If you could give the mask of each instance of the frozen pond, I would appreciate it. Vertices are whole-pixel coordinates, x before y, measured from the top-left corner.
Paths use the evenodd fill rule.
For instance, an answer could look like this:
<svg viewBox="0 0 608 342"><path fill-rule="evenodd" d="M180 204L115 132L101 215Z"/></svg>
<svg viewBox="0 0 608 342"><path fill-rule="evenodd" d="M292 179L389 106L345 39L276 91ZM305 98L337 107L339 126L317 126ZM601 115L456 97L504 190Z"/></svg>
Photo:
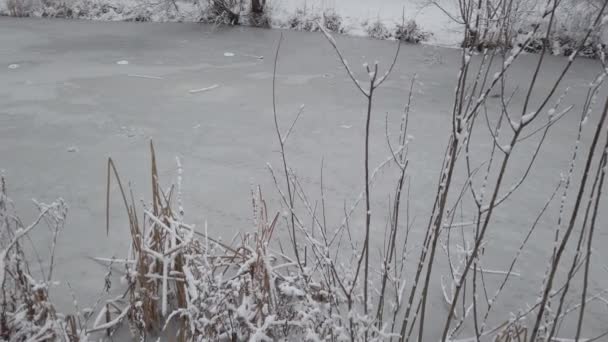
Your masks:
<svg viewBox="0 0 608 342"><path fill-rule="evenodd" d="M7 178L9 194L16 202L25 220L35 216L30 198L48 202L61 195L70 206L68 225L59 240L56 275L62 282L54 292L58 298L69 298L65 282L73 283L82 304L89 302L101 287L104 268L87 258L95 256L123 256L128 247L125 215L115 196L110 236L105 235L106 157L112 156L124 181L130 180L136 198L149 198L149 138L154 139L163 183L168 184L175 177L175 155L181 158L184 168L184 194L186 219L200 226L207 219L211 233L229 239L236 233L252 229L250 187L259 183L268 197L270 207L278 210L274 186L265 164L279 165L271 102L272 57L280 31L246 28L214 28L198 24L113 23L1 18L0 30L0 167ZM311 193L317 196L321 160L324 159L329 221L339 223L345 202L350 203L361 192L364 101L347 78L332 49L320 34L285 31L277 78L278 107L283 126L289 123L302 103L307 106L288 144L288 159ZM410 167L412 200L411 210L416 216L412 240L423 236L436 185L436 179L450 129L450 113L460 52L454 49L404 45L394 74L378 93L373 119L372 166L389 156L383 132L386 113L391 123L398 122L406 99L406 90L415 72L419 81L411 121L412 147ZM556 124L528 183L496 214L487 251L488 268L504 269L529 226L567 167L579 115L577 111ZM554 209L538 229L517 269L523 276L513 281L510 293L500 301L505 314L535 300L550 253L555 225ZM340 37L338 41L356 71L363 62L378 60L385 66L391 60L395 42ZM565 101L576 104L599 69L596 61L582 60L576 63L563 84L573 87ZM372 243L381 246L386 202L395 180L390 179L375 186L374 210L379 214L372 227L379 237ZM590 306L585 329L589 336L601 333L608 324L605 305ZM547 56L546 73L536 89L543 94L566 60ZM525 55L510 76L514 83L527 81L538 57ZM594 293L608 287L608 278L599 261L590 289ZM429 317L442 316L446 308L439 296L430 299L432 303ZM603 225L597 232L595 243L599 250L608 242L608 232ZM527 161L527 157L513 163L509 180L516 179ZM49 235L41 229L35 238L41 244ZM439 277L446 269L437 268L434 290L439 289ZM387 5L381 11L395 11ZM489 143L477 147L487 150Z"/></svg>

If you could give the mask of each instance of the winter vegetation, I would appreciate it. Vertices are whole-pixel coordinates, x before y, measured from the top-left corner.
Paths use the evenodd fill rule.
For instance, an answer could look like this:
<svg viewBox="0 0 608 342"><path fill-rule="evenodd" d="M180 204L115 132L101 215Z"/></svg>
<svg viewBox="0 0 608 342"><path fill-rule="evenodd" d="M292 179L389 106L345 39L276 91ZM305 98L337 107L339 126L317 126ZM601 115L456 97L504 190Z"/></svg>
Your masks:
<svg viewBox="0 0 608 342"><path fill-rule="evenodd" d="M3 0L0 3L0 13L4 15L23 17L33 16L38 17L71 18L98 20L143 21L171 21L200 22L229 25L243 25L263 27L283 28L314 32L318 30L318 22L322 23L327 29L333 32L361 35L368 35L373 38L382 39L402 38L406 42L416 43L427 40L430 35L412 18L408 17L406 25L402 25L401 20L393 21L377 18L373 21L364 18L361 22L356 18L345 18L335 9L318 6L305 2L301 5L287 6L280 1L260 0L165 0L158 1L144 0L123 1L119 0Z"/></svg>
<svg viewBox="0 0 608 342"><path fill-rule="evenodd" d="M441 14L453 22L461 31L470 30L464 23L479 21L480 31L469 35L469 41L453 42L480 49L502 47L510 48L521 43L527 33L532 32L535 25L535 13L542 10L544 0L486 0L475 1L474 6L462 6L461 0L407 0L402 6L403 16L394 14L390 17L356 17L361 14L344 15L340 8L327 7L323 2L307 1L299 3L295 0L285 2L268 0L128 0L1 0L0 5L0 14L21 17L25 16L134 21L181 21L294 29L313 32L318 31L317 22L321 22L331 32L366 36L377 39L398 39L410 43L427 42L435 35L445 33L428 31L425 26L432 26L425 17L420 23L419 13L429 8L437 8ZM526 46L526 52L538 53L545 47L554 55L569 55L593 20L594 16L602 4L602 0L562 0L556 16L558 22L550 37L535 34L531 43ZM605 28L602 22L601 28L588 37L583 48L578 52L587 57L598 57L597 45L604 43L603 35ZM448 41L452 38L446 38L439 41Z"/></svg>
<svg viewBox="0 0 608 342"><path fill-rule="evenodd" d="M544 48L556 55L569 55L576 49L579 42L584 39L583 47L578 49L578 53L586 57L597 57L600 49L598 45L603 45L602 34L605 30L605 23L600 23L598 29L589 35L586 34L588 28L593 26L596 13L602 8L603 0L562 0L560 6L556 9L554 30L548 35L543 32L537 32L534 28L538 25L537 18L537 13L546 9L545 1L509 0L492 0L471 2L457 1L456 9L448 6L454 2L443 0L429 0L429 5L438 7L454 21L470 31L475 28L466 26L465 22L479 22L479 31L469 32L467 40L462 41L462 45L477 47L480 51L484 48L523 46L527 52L540 53ZM522 44L529 32L534 32L531 42L526 45Z"/></svg>
<svg viewBox="0 0 608 342"><path fill-rule="evenodd" d="M109 267L106 279L99 279L100 294L93 307L81 308L75 298L73 312L62 313L55 309L51 288L56 240L67 218L67 206L61 198L50 204L34 203L39 213L33 223L23 222L15 213L4 178L0 184L0 338L7 341L81 341L109 339L127 331L133 340L218 341L498 341L603 341L608 332L589 336L585 327L591 304L605 301L606 290L589 286L596 273L608 270L593 241L601 229L604 183L608 165L608 100L601 91L608 71L603 47L595 45L608 3L600 0L592 16L577 23L561 24L567 1L545 0L525 16L531 25L525 33L511 23L523 0L458 0L464 33L453 101L449 109L450 128L442 164L437 166L430 215L415 220L409 202L418 195L409 191L410 149L414 142L408 130L415 111L417 79L405 91L400 124L390 125L387 117L383 136L372 136L372 119L384 115L375 110L376 92L388 83L405 42L425 41L416 23L404 20L393 33L379 20L366 25L369 36L381 39L396 38L394 57L390 64L366 63L362 67L351 65L333 34L342 31L339 17L327 12L319 16L303 13L289 20L289 27L323 34L365 105L362 111L366 123L360 150L362 173L360 196L341 214L339 225L328 224L322 164L315 194L304 186L290 164L289 139L305 109L301 107L289 120L277 110L276 79L281 60L281 39L276 44L272 90L273 118L281 164L267 166L280 207L270 208L260 187L252 191L251 199L255 229L242 233L227 243L184 221L182 177L188 173L177 158L175 182L163 183L158 171L155 147L150 141L150 198L138 202L111 158L107 160L106 234L126 226L130 234L130 247L123 258L97 258ZM526 187L554 125L568 115L578 118L569 167L537 206L516 250L508 251L508 268L496 270L487 266L491 233L497 228L496 217L503 212L504 204ZM539 221L551 216L553 250L538 272L543 274L535 303L519 302L509 289L525 254L534 240ZM597 76L587 81L582 107L567 103L562 81L578 59L592 46L598 58ZM233 0L209 1L204 21L239 25L244 19ZM538 86L549 54L555 51L554 38L567 36L571 40L561 46L561 69L548 88ZM539 52L528 82L511 88L510 72L522 55L531 50ZM372 207L374 184L380 176L391 179L395 184L385 207ZM29 249L28 238L44 225L52 232L48 256ZM369 139L385 139L387 155L380 164L371 164ZM126 222L110 222L110 202L119 201L126 211ZM372 220L383 222L381 249L372 247ZM499 316L497 308L506 299L520 308L508 316ZM429 314L429 298L443 298L444 312ZM272 19L252 8L249 20L265 23ZM108 280L117 269L123 270L123 284L115 285ZM73 8L53 7L53 11L80 18ZM472 153L476 145L490 145L486 153ZM438 275L438 263L447 262L449 272ZM181 3L162 4L177 14ZM13 15L26 15L20 7L12 6ZM120 296L110 296L112 286L120 287ZM441 291L433 291L435 281L441 281ZM363 232L352 231L356 219ZM511 101L521 92L522 101Z"/></svg>

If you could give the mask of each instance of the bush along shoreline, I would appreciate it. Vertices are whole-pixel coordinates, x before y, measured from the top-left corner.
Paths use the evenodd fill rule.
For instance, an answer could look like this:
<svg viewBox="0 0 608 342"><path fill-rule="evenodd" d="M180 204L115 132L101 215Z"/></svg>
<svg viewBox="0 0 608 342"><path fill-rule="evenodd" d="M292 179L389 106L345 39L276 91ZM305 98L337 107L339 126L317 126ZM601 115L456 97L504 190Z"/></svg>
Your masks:
<svg viewBox="0 0 608 342"><path fill-rule="evenodd" d="M320 31L319 24L333 33L360 36L382 40L400 40L410 44L429 43L434 33L425 30L414 18L407 19L394 23L384 21L379 18L373 20L365 19L348 22L334 9L319 10L311 6L296 9L290 13L273 8L273 2L265 0L164 0L157 2L148 1L88 0L61 1L55 0L0 0L0 15L16 17L31 17L77 19L109 21L162 22L199 22L220 25L236 25L315 32ZM535 31L534 27L542 24L529 15L525 17L518 13L505 13L494 12L485 14L486 22L479 23L479 32L468 32L459 47L474 47L479 53L486 49L504 49L521 48L527 53L540 53L544 50L555 56L569 56L575 52L579 56L589 58L598 58L605 48L599 33L595 32L581 42L581 37L589 25L591 9L581 10L579 5L575 12L580 18L570 23L563 23L554 29L549 37L537 34L533 35L531 40L523 46L527 33ZM477 15L471 11L470 16ZM561 21L567 20L562 16ZM479 0L480 2L493 0Z"/></svg>

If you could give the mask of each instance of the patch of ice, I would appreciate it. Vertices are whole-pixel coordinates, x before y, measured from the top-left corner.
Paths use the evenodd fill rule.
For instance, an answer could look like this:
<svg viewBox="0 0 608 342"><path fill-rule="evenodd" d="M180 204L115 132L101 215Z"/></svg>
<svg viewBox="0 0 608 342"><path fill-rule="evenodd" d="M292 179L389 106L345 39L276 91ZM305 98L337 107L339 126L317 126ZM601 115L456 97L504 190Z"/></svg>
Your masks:
<svg viewBox="0 0 608 342"><path fill-rule="evenodd" d="M261 56L249 54L244 54L243 56L249 57L262 60L264 59L264 56Z"/></svg>
<svg viewBox="0 0 608 342"><path fill-rule="evenodd" d="M154 79L161 80L164 78L157 76L148 75L132 74L128 74L129 77L143 78L148 79Z"/></svg>

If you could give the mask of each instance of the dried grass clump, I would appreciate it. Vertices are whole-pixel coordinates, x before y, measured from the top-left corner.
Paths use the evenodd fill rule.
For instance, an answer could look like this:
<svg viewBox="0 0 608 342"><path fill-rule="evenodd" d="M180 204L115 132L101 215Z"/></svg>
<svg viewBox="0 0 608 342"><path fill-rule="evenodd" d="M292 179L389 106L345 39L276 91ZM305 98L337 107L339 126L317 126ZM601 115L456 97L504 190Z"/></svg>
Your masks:
<svg viewBox="0 0 608 342"><path fill-rule="evenodd" d="M287 28L300 31L317 32L320 30L319 25L322 25L327 31L339 33L344 33L345 29L342 17L334 10L329 9L324 11L317 10L313 7L305 7L303 8L298 8L288 19L286 25Z"/></svg>
<svg viewBox="0 0 608 342"><path fill-rule="evenodd" d="M287 27L295 30L313 32L318 31L318 27L317 22L321 21L321 16L313 11L306 8L298 8L293 15L290 16L287 22Z"/></svg>
<svg viewBox="0 0 608 342"><path fill-rule="evenodd" d="M341 16L337 12L332 10L327 10L322 15L322 23L325 28L331 32L344 33L345 29L343 25L343 21Z"/></svg>
<svg viewBox="0 0 608 342"><path fill-rule="evenodd" d="M391 33L384 23L378 18L378 19L370 24L366 25L365 29L368 36L375 39L379 39L384 40L388 39L392 37Z"/></svg>
<svg viewBox="0 0 608 342"><path fill-rule="evenodd" d="M411 19L405 23L399 24L397 25L395 30L394 37L399 40L409 43L417 44L428 40L432 35L432 33L424 31L417 23L415 20Z"/></svg>
<svg viewBox="0 0 608 342"><path fill-rule="evenodd" d="M183 222L183 213L181 207L181 167L178 160L178 184L163 191L158 183L154 151L152 148L152 204L143 208L143 221L139 221L134 202L124 189L112 160L108 164L108 180L115 176L128 216L131 238L130 257L126 260L113 260L125 264L126 270L127 292L123 297L109 303L118 310L116 316L106 318L103 324L96 323L89 332L116 329L126 321L134 338L139 340L155 336L163 336L174 333L178 341L218 340L255 341L286 339L342 339L376 330L360 317L349 317L347 306L353 304L353 298L337 295L337 283L324 278L329 267L337 271L331 259L318 259L315 267L303 265L280 250L280 245L273 244L280 213L270 214L259 188L253 195L255 232L241 234L237 242L228 245L210 237L205 233L196 232L193 227ZM352 276L340 270L340 282L348 282ZM110 312L104 308L98 315L96 322L100 322ZM323 245L316 241L310 248L319 249Z"/></svg>

